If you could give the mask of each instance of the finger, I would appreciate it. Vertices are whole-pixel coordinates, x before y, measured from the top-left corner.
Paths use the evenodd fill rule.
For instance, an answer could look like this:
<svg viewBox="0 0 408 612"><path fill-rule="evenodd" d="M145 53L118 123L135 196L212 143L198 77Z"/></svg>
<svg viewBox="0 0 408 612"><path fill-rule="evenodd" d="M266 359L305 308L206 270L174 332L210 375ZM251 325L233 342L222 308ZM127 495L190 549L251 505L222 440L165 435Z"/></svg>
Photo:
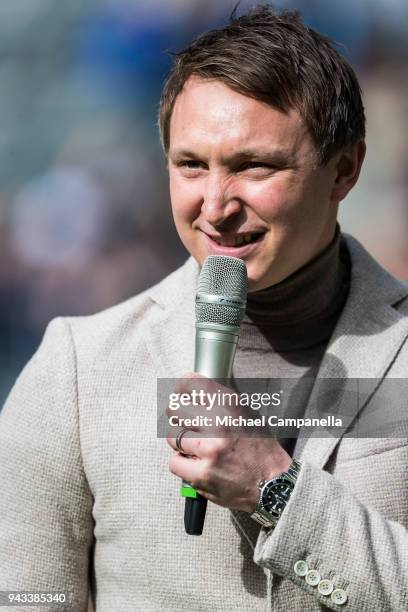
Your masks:
<svg viewBox="0 0 408 612"><path fill-rule="evenodd" d="M204 461L197 458L183 456L179 453L175 453L171 458L169 465L170 472L177 476L189 484L197 490L206 491L209 483L205 478L205 468Z"/></svg>
<svg viewBox="0 0 408 612"><path fill-rule="evenodd" d="M193 418L194 416L207 414L208 412L205 407L206 406L189 404L190 405L181 406L176 410L170 408L166 408L165 413L168 417L175 417L179 419L189 418Z"/></svg>
<svg viewBox="0 0 408 612"><path fill-rule="evenodd" d="M167 411L167 418L166 435L175 438L182 428L186 428L199 434L195 437L208 436L213 424L213 421L207 411L200 407L188 406L176 412L171 411Z"/></svg>
<svg viewBox="0 0 408 612"><path fill-rule="evenodd" d="M193 456L199 458L203 458L205 455L205 447L204 440L200 438L195 437L191 437L190 430L188 430L182 437L179 444L182 450L185 455ZM171 436L167 436L166 440L170 447L177 452L180 452L176 445L176 438Z"/></svg>
<svg viewBox="0 0 408 612"><path fill-rule="evenodd" d="M230 387L225 386L213 380L194 373L192 377L179 379L176 386L180 399L180 405L182 406L184 401L185 405L192 404L197 408L203 406L209 409L217 405L223 406L226 399L229 409L235 408L238 400L238 393Z"/></svg>
<svg viewBox="0 0 408 612"><path fill-rule="evenodd" d="M178 412L182 409L187 409L191 407L197 408L206 407L207 405L208 392L203 384L197 381L191 384L187 383L180 379L175 386L176 391L172 395L172 399L168 406L168 412Z"/></svg>
<svg viewBox="0 0 408 612"><path fill-rule="evenodd" d="M216 383L210 379L202 375L195 372L190 372L184 374L176 381L175 388L177 392L190 394L193 391L200 392L198 391L202 390L206 391L209 384L211 385L211 383L215 385Z"/></svg>
<svg viewBox="0 0 408 612"><path fill-rule="evenodd" d="M187 373L182 376L178 379L176 384L181 385L182 390L184 390L188 393L189 391L202 389L214 392L218 390L221 392L231 392L232 388L228 386L222 384L217 381L195 372Z"/></svg>

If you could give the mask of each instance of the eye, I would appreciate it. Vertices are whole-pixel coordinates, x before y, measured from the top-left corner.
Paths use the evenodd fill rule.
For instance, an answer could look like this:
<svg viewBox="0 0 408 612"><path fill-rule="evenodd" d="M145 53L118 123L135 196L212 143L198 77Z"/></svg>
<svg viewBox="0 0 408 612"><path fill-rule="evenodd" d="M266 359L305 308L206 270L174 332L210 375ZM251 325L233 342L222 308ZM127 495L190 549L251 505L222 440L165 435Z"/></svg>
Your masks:
<svg viewBox="0 0 408 612"><path fill-rule="evenodd" d="M271 169L270 165L264 162L258 161L250 161L244 163L240 166L239 171L243 171L247 170L260 168L263 169Z"/></svg>
<svg viewBox="0 0 408 612"><path fill-rule="evenodd" d="M178 164L181 168L182 167L193 170L199 169L201 167L201 163L195 160L183 160L178 163Z"/></svg>

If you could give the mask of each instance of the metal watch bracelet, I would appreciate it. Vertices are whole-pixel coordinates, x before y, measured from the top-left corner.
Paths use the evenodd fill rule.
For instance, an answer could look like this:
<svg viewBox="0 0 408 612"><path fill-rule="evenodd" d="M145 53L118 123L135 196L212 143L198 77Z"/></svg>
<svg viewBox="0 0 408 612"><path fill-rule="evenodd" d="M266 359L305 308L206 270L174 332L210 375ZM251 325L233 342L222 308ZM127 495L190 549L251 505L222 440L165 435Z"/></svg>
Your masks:
<svg viewBox="0 0 408 612"><path fill-rule="evenodd" d="M260 502L258 501L257 507L254 513L251 514L251 518L252 518L263 526L266 527L276 526L279 519L272 515L264 516L262 511L266 511L261 508L259 508ZM300 470L301 465L297 460L293 460L287 471L277 475L275 478L285 476L295 484ZM258 487L261 495L262 487L268 482L274 480L274 478L267 480L263 480L259 483Z"/></svg>

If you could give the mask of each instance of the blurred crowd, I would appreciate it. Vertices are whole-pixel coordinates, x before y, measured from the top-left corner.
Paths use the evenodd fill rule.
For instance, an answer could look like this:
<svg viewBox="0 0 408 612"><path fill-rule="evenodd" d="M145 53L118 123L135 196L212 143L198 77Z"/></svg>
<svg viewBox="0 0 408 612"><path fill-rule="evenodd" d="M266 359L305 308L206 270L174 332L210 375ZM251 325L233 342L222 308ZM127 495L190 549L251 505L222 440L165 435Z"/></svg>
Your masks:
<svg viewBox="0 0 408 612"><path fill-rule="evenodd" d="M227 0L72 0L64 3L48 0L2 0L0 7L0 115L2 119L0 145L0 406L20 369L35 350L48 322L55 316L89 314L118 303L152 285L184 261L187 255L172 225L165 164L158 137L157 114L161 87L171 62L171 55L202 31L224 24L236 2ZM407 109L408 3L404 0L296 0L275 2L275 7L299 9L308 24L333 38L354 67L362 85L368 121L368 152L360 183L341 206L340 222L344 230L354 234L394 275L408 279L408 238ZM242 1L242 10L251 3Z"/></svg>

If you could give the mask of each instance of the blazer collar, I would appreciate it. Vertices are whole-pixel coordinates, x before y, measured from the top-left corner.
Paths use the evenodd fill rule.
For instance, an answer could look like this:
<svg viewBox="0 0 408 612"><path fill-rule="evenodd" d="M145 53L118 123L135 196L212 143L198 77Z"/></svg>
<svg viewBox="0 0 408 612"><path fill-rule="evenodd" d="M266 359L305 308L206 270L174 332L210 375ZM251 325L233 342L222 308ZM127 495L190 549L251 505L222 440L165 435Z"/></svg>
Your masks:
<svg viewBox="0 0 408 612"><path fill-rule="evenodd" d="M399 349L408 336L408 317L395 308L408 294L408 284L399 281L382 268L368 253L359 242L347 234L343 234L351 257L351 278L349 295L344 308L335 328L320 366L304 416L318 416L316 409L319 397L323 397L329 378L343 379L347 384L336 385L338 392L336 396L336 411L347 416L342 425L350 424L367 402L387 373ZM343 436L337 432L331 436L321 438L315 437L299 439L296 448L295 456L308 461L319 467L323 467ZM370 393L364 402L350 402L350 395L345 392L353 388L353 379L369 378Z"/></svg>

